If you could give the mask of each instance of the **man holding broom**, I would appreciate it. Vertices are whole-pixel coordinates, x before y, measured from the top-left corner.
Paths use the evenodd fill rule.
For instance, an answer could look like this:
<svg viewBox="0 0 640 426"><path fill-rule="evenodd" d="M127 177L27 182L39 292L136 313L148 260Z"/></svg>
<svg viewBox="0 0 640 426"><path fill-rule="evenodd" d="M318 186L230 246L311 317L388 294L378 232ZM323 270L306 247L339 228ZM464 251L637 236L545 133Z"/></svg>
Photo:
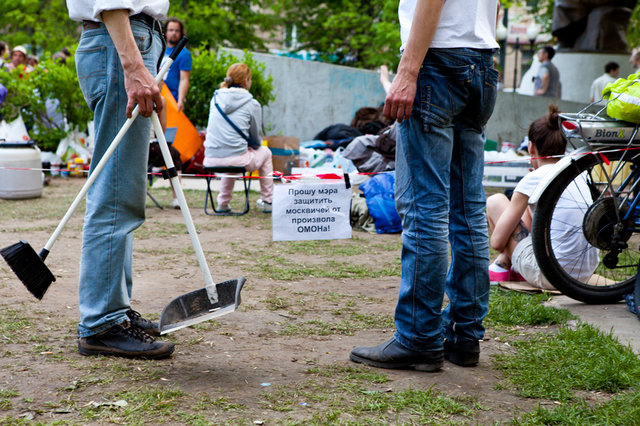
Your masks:
<svg viewBox="0 0 640 426"><path fill-rule="evenodd" d="M78 347L81 355L108 355L154 359L170 357L175 347L172 343L155 340L152 336L159 334L157 323L146 320L130 308L132 289L132 253L133 231L143 223L145 218L146 176L150 122L148 118L137 117L87 194L79 285L79 307L81 318L78 328ZM133 2L125 0L67 0L70 19L83 22L83 31L75 57L79 82L86 101L94 113L95 141L91 172L137 104L143 117L149 117L154 108L158 111L162 108L160 92L153 76L158 70L165 46L158 19L165 19L169 6L169 0L140 0Z"/></svg>

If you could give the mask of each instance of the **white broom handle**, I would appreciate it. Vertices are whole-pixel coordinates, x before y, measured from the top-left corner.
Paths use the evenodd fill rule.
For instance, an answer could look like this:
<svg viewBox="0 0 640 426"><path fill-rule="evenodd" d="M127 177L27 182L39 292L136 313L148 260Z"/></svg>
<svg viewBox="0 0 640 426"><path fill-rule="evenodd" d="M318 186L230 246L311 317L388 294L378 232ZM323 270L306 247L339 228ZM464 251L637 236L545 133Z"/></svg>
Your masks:
<svg viewBox="0 0 640 426"><path fill-rule="evenodd" d="M44 247L44 250L50 251L59 235L95 180L121 141L133 122L139 114L139 106L136 106L132 113L132 117L126 120L126 121L92 172L62 219ZM166 59L162 67L155 78L157 85L163 80L175 58L186 42L185 37L173 51L171 56Z"/></svg>
<svg viewBox="0 0 640 426"><path fill-rule="evenodd" d="M171 176L170 182L176 195L194 250L207 288L208 295L211 300L212 304L217 303L218 299L217 291L212 278L211 273L205 258L203 250L196 231L180 181L178 176ZM171 169L175 167L157 113L153 111L151 117L152 124L155 131L159 146L167 169Z"/></svg>

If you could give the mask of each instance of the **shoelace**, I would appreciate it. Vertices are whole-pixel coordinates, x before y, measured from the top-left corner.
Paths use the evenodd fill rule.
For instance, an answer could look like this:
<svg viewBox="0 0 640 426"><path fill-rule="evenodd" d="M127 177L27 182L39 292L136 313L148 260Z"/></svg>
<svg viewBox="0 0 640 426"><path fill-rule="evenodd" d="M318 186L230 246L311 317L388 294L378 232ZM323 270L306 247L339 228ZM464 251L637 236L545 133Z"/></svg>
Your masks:
<svg viewBox="0 0 640 426"><path fill-rule="evenodd" d="M134 338L143 342L147 342L151 343L155 342L155 338L147 333L140 327L135 325L130 322L125 321L121 324L121 328L123 329L125 333Z"/></svg>
<svg viewBox="0 0 640 426"><path fill-rule="evenodd" d="M130 319L131 320L139 321L144 320L139 312L131 309L129 310L128 310L126 314Z"/></svg>

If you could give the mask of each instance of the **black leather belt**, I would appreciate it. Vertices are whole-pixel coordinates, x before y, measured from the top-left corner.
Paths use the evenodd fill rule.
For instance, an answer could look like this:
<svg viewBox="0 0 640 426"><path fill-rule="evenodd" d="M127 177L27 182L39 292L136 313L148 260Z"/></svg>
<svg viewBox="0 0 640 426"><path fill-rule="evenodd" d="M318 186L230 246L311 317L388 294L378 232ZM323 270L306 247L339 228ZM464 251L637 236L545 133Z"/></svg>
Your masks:
<svg viewBox="0 0 640 426"><path fill-rule="evenodd" d="M143 13L138 13L140 14L133 15L129 17L130 21L134 21L142 23L152 29L153 29L156 22L154 18L148 15ZM94 21L84 20L83 23L83 31L90 30L101 28L100 27L102 23Z"/></svg>

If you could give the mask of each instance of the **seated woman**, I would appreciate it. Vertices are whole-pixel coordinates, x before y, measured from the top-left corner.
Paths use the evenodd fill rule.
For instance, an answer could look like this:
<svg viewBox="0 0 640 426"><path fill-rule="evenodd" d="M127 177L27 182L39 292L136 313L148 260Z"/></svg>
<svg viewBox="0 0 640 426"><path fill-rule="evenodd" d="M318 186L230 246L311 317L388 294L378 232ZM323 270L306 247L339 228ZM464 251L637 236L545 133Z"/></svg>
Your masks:
<svg viewBox="0 0 640 426"><path fill-rule="evenodd" d="M205 157L203 163L204 167L235 166L243 167L248 171L258 170L260 175L260 191L261 197L257 202L258 208L267 213L272 212L273 180L270 178L273 172L272 157L270 149L260 144L263 138L261 130L262 126L261 106L248 90L251 86L251 71L247 65L242 63L237 63L230 66L227 72L227 76L214 93L211 103L205 142ZM221 187L217 199L219 212L230 211L229 204L231 200L235 179L226 177L221 179ZM230 124L227 118L238 128L236 129ZM220 113L218 106L227 117ZM251 146L247 139L251 139Z"/></svg>
<svg viewBox="0 0 640 426"><path fill-rule="evenodd" d="M534 170L525 176L517 185L510 201L504 194L495 194L487 199L487 215L491 233L490 246L501 253L489 267L490 282L505 281L526 281L541 290L554 290L555 288L542 273L538 265L534 254L530 232L536 205L529 205L529 198L542 180L560 158L544 158L550 156L559 156L565 154L566 142L559 127L558 110L556 106L550 104L548 115L537 119L531 125L528 132L529 142L528 148ZM554 251L562 267L575 279L588 280L596 269L598 262L598 250L587 242L582 232L574 232L577 224L582 224L582 216L574 217L576 213L575 202L583 202L587 208L592 202L589 189L584 179L576 179L573 185L568 186L554 210L552 221L551 238Z"/></svg>

